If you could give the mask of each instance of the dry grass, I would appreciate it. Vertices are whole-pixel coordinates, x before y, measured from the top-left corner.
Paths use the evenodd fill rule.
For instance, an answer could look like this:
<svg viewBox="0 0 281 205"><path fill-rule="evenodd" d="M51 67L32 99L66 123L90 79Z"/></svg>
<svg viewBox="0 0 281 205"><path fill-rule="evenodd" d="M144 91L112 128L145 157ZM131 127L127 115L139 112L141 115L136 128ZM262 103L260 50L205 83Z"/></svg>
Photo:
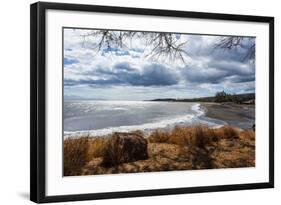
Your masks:
<svg viewBox="0 0 281 205"><path fill-rule="evenodd" d="M89 138L87 137L82 137L84 138L74 139L68 139L64 140L64 175L67 176L73 175L77 175L81 172L81 168L85 165L88 160L87 152L88 150L88 144Z"/></svg>
<svg viewBox="0 0 281 205"><path fill-rule="evenodd" d="M101 157L103 157L107 146L108 140L104 138L97 138L93 139L88 137L80 137L82 138L74 139L69 138L65 140L64 141L64 175L67 176L71 176L79 174L81 172L81 168L88 162L94 158Z"/></svg>
<svg viewBox="0 0 281 205"><path fill-rule="evenodd" d="M64 142L64 175L104 174L113 173L141 172L148 171L157 171L191 169L229 168L234 167L244 167L255 166L255 132L252 130L245 130L241 131L235 128L228 126L215 129L200 125L198 126L180 127L176 127L170 131L156 130L147 137L147 145L148 158L142 160L133 158L129 156L124 156L137 151L139 154L140 151L135 150L128 152L120 149L120 140L116 140L116 136L107 138L94 138L84 137L77 139L66 139ZM144 134L140 132L135 132L127 134L123 133L116 134L120 136L128 135L143 138ZM103 163L109 159L110 163L106 167ZM128 149L139 147L131 144Z"/></svg>
<svg viewBox="0 0 281 205"><path fill-rule="evenodd" d="M169 139L169 136L165 131L161 130L154 130L156 131L152 132L148 138L148 141L151 143L167 143Z"/></svg>
<svg viewBox="0 0 281 205"><path fill-rule="evenodd" d="M117 135L113 135L110 139L108 145L104 150L103 161L102 160L102 165L108 167L113 166L119 164L122 160L122 151L119 146L118 139L114 137Z"/></svg>
<svg viewBox="0 0 281 205"><path fill-rule="evenodd" d="M88 140L88 148L87 152L88 158L89 160L93 158L102 157L105 155L106 149L108 146L109 140L105 138L93 138Z"/></svg>
<svg viewBox="0 0 281 205"><path fill-rule="evenodd" d="M242 131L239 136L240 142L241 140L241 145L244 146L249 146L255 148L255 132L252 130L244 130L246 131Z"/></svg>
<svg viewBox="0 0 281 205"><path fill-rule="evenodd" d="M219 139L230 138L237 138L239 135L238 131L234 128L227 126L222 127L217 129L210 128L206 126L199 125L197 126L181 127L177 126L171 131L170 132L158 130L154 131L148 138L149 142L152 143L168 143L175 144L183 146L187 146L198 147L202 148L209 145L213 145L213 143L216 143Z"/></svg>
<svg viewBox="0 0 281 205"><path fill-rule="evenodd" d="M224 126L222 127L214 130L214 131L219 138L222 139L232 139L237 138L239 137L239 133L238 130L232 127L228 126Z"/></svg>

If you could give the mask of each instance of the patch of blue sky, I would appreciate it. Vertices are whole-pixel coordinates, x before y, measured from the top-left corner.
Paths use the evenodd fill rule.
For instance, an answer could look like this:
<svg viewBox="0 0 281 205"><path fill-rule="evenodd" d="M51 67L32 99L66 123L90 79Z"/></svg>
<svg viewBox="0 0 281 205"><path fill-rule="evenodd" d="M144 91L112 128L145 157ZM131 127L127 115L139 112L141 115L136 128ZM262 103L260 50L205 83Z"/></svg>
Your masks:
<svg viewBox="0 0 281 205"><path fill-rule="evenodd" d="M76 64L80 62L76 59L64 58L64 65L67 65Z"/></svg>
<svg viewBox="0 0 281 205"><path fill-rule="evenodd" d="M122 50L124 51L119 51L115 53L117 56L122 56L129 55L131 54L127 51Z"/></svg>
<svg viewBox="0 0 281 205"><path fill-rule="evenodd" d="M113 48L109 47L102 50L104 51L101 52L106 53L113 53L117 56L121 56L130 55L129 51L120 49L118 48Z"/></svg>
<svg viewBox="0 0 281 205"><path fill-rule="evenodd" d="M144 49L138 48L131 48L130 51L133 51L139 53L143 53L144 51Z"/></svg>

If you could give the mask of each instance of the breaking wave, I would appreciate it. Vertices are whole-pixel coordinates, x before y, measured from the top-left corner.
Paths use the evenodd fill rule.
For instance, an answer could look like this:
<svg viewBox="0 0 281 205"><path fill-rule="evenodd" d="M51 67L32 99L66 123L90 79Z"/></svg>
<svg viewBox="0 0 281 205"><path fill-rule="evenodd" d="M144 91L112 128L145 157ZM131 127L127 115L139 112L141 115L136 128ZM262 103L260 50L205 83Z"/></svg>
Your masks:
<svg viewBox="0 0 281 205"><path fill-rule="evenodd" d="M168 129L173 127L177 125L191 125L200 123L201 124L206 124L213 127L218 127L222 125L224 123L220 122L214 122L213 119L206 118L204 115L204 111L201 107L199 103L195 103L197 104L192 105L191 109L193 110L195 114L188 114L180 115L169 118L159 119L157 121L136 125L123 126L113 127L109 127L101 129L76 131L66 131L64 132L64 136L65 138L70 137L79 137L87 135L88 136L104 136L112 134L114 132L131 132L137 130L141 130L145 132L149 132L155 129Z"/></svg>

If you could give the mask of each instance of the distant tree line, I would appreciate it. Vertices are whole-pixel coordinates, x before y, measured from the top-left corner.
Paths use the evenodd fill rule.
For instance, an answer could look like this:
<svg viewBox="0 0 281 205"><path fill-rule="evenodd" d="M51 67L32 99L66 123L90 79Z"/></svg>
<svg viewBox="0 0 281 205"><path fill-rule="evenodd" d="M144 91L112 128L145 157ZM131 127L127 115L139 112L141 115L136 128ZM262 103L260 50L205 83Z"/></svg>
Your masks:
<svg viewBox="0 0 281 205"><path fill-rule="evenodd" d="M238 95L226 93L225 91L220 91L222 92L217 92L215 96L214 101L219 103L224 102L233 102L238 104L245 103L254 104L255 102L255 95L253 94L248 94Z"/></svg>
<svg viewBox="0 0 281 205"><path fill-rule="evenodd" d="M189 99L185 98L181 99L171 98L153 99L152 101L157 101L176 102L216 102L220 103L227 102L231 102L239 104L255 104L255 93L234 94L230 94L225 92L226 91L216 92L215 96L209 97L190 98Z"/></svg>

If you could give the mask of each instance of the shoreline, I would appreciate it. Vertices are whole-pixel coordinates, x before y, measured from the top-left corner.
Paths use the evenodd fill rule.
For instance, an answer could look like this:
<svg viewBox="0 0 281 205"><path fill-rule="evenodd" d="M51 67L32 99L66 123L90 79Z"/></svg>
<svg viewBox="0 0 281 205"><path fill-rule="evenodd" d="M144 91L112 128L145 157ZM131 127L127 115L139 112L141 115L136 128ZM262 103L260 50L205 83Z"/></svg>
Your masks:
<svg viewBox="0 0 281 205"><path fill-rule="evenodd" d="M200 116L204 115L204 111L200 108L200 103L197 103L193 102L191 108L194 113L190 113L182 115L183 114L179 115L172 116L165 118L153 122L133 125L124 125L117 127L110 127L90 130L64 131L64 138L70 138L68 137L77 138L84 136L95 137L106 137L110 135L115 132L121 132L128 133L138 131L142 131L145 135L149 135L152 132L156 130L163 130L167 131L172 129L176 126L181 125L186 125L193 126L193 120L199 119ZM179 102L184 104L187 102Z"/></svg>
<svg viewBox="0 0 281 205"><path fill-rule="evenodd" d="M113 128L106 128L98 130L76 131L71 132L65 131L63 135L64 139L71 138L77 138L85 136L94 137L106 137L110 136L113 132L125 132L129 133L137 131L142 131L143 133L148 135L155 130L161 130L168 131L172 129L177 126L187 126L191 127L195 126L199 124L205 124L200 121L206 121L206 124L208 127L218 128L222 126L227 125L235 127L243 130L252 128L255 121L255 105L245 105L230 103L218 103L198 102L194 102L193 108L198 113L195 117L199 119L199 122L200 123L194 123L182 122L179 118L167 121L173 121L173 123L168 123L164 126L160 126L161 123L157 122L160 125L154 126L155 123L147 123L147 126L143 125L137 125L130 128L130 126L124 126ZM189 116L183 116L181 118L186 118ZM212 127L212 123L217 124ZM179 123L176 122L178 119Z"/></svg>
<svg viewBox="0 0 281 205"><path fill-rule="evenodd" d="M201 107L204 111L205 115L207 118L211 118L221 120L227 123L227 125L235 127L242 129L251 129L255 123L255 105L250 104L250 105L243 104L227 103L201 103Z"/></svg>

